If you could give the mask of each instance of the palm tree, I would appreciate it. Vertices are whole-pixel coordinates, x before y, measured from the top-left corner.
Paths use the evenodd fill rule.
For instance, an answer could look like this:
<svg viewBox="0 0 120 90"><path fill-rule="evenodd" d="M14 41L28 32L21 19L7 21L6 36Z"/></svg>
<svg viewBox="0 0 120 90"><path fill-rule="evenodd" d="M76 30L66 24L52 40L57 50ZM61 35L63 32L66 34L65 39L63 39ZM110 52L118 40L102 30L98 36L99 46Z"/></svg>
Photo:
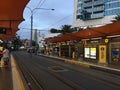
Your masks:
<svg viewBox="0 0 120 90"><path fill-rule="evenodd" d="M120 14L116 16L115 15L114 20L111 20L113 23L119 21L120 21Z"/></svg>
<svg viewBox="0 0 120 90"><path fill-rule="evenodd" d="M61 32L62 34L71 33L72 31L71 25L62 25L61 30Z"/></svg>
<svg viewBox="0 0 120 90"><path fill-rule="evenodd" d="M54 28L53 28L49 30L51 31L49 32L54 33L58 33L58 30Z"/></svg>
<svg viewBox="0 0 120 90"><path fill-rule="evenodd" d="M62 25L61 28L61 30L53 28L50 29L50 32L53 33L63 33L61 34L71 33L77 31L77 28L72 28L71 25ZM79 30L81 30L80 27Z"/></svg>

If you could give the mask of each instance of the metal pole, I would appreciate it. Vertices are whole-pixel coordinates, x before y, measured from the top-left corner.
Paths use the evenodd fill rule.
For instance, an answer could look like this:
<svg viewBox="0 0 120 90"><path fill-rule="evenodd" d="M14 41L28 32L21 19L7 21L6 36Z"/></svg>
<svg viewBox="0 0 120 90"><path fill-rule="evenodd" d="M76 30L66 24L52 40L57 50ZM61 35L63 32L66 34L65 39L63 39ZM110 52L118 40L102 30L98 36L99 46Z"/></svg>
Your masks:
<svg viewBox="0 0 120 90"><path fill-rule="evenodd" d="M34 8L32 11L30 7L26 7L30 10L31 14L31 32L30 43L30 47L32 50L32 41L33 37L32 39L33 33L33 12L37 9L50 10L55 10L53 9L40 8ZM32 57L32 53L30 49L31 58Z"/></svg>
<svg viewBox="0 0 120 90"><path fill-rule="evenodd" d="M31 38L30 47L32 47L32 40L33 28L33 13L31 16Z"/></svg>

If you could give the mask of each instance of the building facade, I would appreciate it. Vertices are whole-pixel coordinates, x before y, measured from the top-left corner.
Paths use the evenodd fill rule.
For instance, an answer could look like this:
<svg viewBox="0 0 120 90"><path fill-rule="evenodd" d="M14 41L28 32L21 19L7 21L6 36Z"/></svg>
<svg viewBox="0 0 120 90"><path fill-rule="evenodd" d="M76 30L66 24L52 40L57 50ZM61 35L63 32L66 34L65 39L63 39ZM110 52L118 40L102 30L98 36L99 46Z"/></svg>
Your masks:
<svg viewBox="0 0 120 90"><path fill-rule="evenodd" d="M74 12L73 23L73 27L82 27L95 26L104 25L112 22L110 21L113 20L116 15L120 14L120 0L74 0Z"/></svg>
<svg viewBox="0 0 120 90"><path fill-rule="evenodd" d="M40 39L39 41L40 35L40 30L34 29L32 35L32 40L36 42L38 45L39 43Z"/></svg>

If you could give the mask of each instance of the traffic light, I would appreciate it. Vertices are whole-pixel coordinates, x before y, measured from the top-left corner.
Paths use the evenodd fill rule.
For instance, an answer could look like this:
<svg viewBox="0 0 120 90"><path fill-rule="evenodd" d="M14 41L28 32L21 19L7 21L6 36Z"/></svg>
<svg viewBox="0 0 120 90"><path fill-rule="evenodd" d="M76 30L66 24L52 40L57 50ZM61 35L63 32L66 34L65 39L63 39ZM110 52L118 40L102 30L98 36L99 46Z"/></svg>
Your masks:
<svg viewBox="0 0 120 90"><path fill-rule="evenodd" d="M6 28L0 28L0 34L6 34Z"/></svg>

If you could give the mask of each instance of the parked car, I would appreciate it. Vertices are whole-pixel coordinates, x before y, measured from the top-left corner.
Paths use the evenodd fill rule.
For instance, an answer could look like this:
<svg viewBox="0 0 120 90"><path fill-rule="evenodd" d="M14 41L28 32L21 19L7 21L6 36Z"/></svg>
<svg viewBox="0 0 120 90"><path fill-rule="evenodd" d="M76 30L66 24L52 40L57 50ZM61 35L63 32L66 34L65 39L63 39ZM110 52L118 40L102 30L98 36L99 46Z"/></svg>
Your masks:
<svg viewBox="0 0 120 90"><path fill-rule="evenodd" d="M19 46L21 47L18 49L23 50L25 49L25 46Z"/></svg>
<svg viewBox="0 0 120 90"><path fill-rule="evenodd" d="M31 48L27 48L27 52L28 52L31 53L29 52L35 53L35 47L29 47Z"/></svg>

